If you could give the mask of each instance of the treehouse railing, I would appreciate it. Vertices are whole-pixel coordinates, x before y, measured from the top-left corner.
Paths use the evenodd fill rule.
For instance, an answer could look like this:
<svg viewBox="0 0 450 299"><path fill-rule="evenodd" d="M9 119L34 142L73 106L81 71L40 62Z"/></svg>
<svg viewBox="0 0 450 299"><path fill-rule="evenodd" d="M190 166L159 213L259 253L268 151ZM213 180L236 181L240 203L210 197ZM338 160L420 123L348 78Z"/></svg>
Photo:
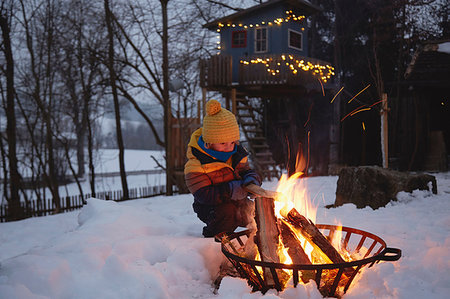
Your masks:
<svg viewBox="0 0 450 299"><path fill-rule="evenodd" d="M320 77L319 74L320 70L313 66L320 66L324 68L323 70L328 71L327 67L328 63L312 58L300 56L295 56L288 54L269 54L267 55L260 55L253 57L247 57L241 60L239 67L239 84L244 85L299 85L306 86L317 83ZM304 70L299 65L300 64L309 70Z"/></svg>
<svg viewBox="0 0 450 299"><path fill-rule="evenodd" d="M231 85L232 81L232 60L231 56L221 55L216 55L207 60L200 60L200 83L201 87L215 87L213 88L222 87L227 87Z"/></svg>
<svg viewBox="0 0 450 299"><path fill-rule="evenodd" d="M319 82L319 70L310 66L322 66L324 71L328 72L326 66L328 63L317 59L286 54L267 54L265 55L251 56L241 57L238 67L238 78L233 78L233 73L232 56L228 55L217 55L205 60L201 60L200 65L200 78L201 86L210 89L219 89L229 87L235 82L242 86L257 85L277 85L304 86L317 85ZM308 70L304 70L298 66L298 62L311 67Z"/></svg>

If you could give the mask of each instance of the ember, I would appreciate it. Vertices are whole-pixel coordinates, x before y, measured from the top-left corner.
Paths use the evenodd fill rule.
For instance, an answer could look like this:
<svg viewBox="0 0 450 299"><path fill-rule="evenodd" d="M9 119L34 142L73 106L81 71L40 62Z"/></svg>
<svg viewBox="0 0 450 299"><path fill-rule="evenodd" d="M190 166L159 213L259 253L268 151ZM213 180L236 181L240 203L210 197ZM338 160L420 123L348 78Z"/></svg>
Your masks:
<svg viewBox="0 0 450 299"><path fill-rule="evenodd" d="M282 177L276 192L267 191L257 186L251 186L247 189L256 195L255 204L255 218L257 226L257 231L248 230L238 233L227 234L223 233L216 237L222 242L222 251L243 278L252 286L254 291L260 291L264 293L269 289L274 288L281 291L291 283L295 287L300 283L308 283L310 279L314 279L319 290L324 297L329 296L340 297L346 292L357 274L366 266L370 267L381 261L395 261L401 257L401 250L387 247L385 242L377 236L367 232L352 228L334 225L314 224L317 207L313 206L307 198L305 188L298 188L298 178L302 175L298 173L290 178Z"/></svg>

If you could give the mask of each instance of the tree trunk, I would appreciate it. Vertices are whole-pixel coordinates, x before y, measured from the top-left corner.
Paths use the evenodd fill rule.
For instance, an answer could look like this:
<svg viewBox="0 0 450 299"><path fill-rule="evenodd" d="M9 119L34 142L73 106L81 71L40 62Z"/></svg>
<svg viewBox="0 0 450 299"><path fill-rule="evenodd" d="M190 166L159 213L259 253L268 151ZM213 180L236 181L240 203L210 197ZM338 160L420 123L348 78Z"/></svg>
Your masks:
<svg viewBox="0 0 450 299"><path fill-rule="evenodd" d="M123 195L123 199L129 199L128 187L125 168L124 157L124 146L121 127L121 121L119 101L118 96L116 84L116 76L114 66L114 54L113 33L111 13L109 5L109 0L104 0L105 11L106 23L108 31L109 47L108 56L108 63L107 63L110 75L110 85L111 85L114 103L116 126L117 141L119 149L119 159L120 173L122 185Z"/></svg>
<svg viewBox="0 0 450 299"><path fill-rule="evenodd" d="M77 135L77 163L78 167L77 172L77 177L82 178L85 174L85 152L84 154L85 145L86 131L83 123L77 125L80 126L76 129Z"/></svg>
<svg viewBox="0 0 450 299"><path fill-rule="evenodd" d="M162 50L163 60L162 64L163 78L163 91L162 91L164 106L164 129L165 141L166 163L166 195L171 196L173 193L172 187L173 185L173 172L171 152L171 123L171 108L169 94L169 73L168 50L168 24L167 7L169 0L160 0L162 12L163 29L162 38Z"/></svg>
<svg viewBox="0 0 450 299"><path fill-rule="evenodd" d="M93 148L93 142L92 125L90 120L89 115L86 115L87 119L88 135L88 148L89 166L89 170L90 178L89 178L91 190L91 196L95 197L96 195L95 182L95 169L94 165Z"/></svg>
<svg viewBox="0 0 450 299"><path fill-rule="evenodd" d="M6 109L5 109L7 120L7 127L6 129L8 145L8 166L10 171L9 180L10 196L8 200L9 209L11 220L16 220L24 217L20 204L19 192L20 186L20 177L17 164L18 165L16 149L16 127L15 104L14 77L14 64L11 46L10 33L10 29L6 12L2 11L0 15L0 26L2 31L3 43L3 51L5 55L6 65ZM6 176L4 180L8 180Z"/></svg>
<svg viewBox="0 0 450 299"><path fill-rule="evenodd" d="M54 213L60 213L61 204L59 192L59 185L58 176L55 165L54 149L53 140L53 133L51 127L51 117L47 110L43 115L46 131L46 146L48 153L48 159L46 163L49 169L49 175L45 174L52 195L54 207Z"/></svg>

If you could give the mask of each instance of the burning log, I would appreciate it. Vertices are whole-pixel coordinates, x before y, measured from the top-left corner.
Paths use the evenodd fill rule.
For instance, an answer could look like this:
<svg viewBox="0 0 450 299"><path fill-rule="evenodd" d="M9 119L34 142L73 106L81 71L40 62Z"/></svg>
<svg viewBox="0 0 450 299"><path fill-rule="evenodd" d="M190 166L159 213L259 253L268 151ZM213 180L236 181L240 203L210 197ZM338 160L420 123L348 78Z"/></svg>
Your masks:
<svg viewBox="0 0 450 299"><path fill-rule="evenodd" d="M283 219L279 219L278 224L281 231L282 241L290 256L293 264L308 264L308 265L312 264L308 256L305 252L302 246L300 241L297 237L295 233L291 228L289 224ZM304 270L303 269L301 278L304 283L307 283L309 280L314 278L314 271Z"/></svg>
<svg viewBox="0 0 450 299"><path fill-rule="evenodd" d="M339 253L328 240L311 221L302 215L294 208L286 214L282 210L281 214L285 218L297 229L301 232L301 234L315 249L323 252L330 262L338 264L346 263ZM317 286L322 295L327 296L331 293L335 293L337 286L341 287L344 286L353 274L355 270L351 266L340 270L326 270L322 273L317 274L323 277L332 277L336 279L332 279L326 278L320 281L320 285ZM316 281L319 279L316 276Z"/></svg>
<svg viewBox="0 0 450 299"><path fill-rule="evenodd" d="M274 212L274 204L272 198L260 197L255 198L255 218L257 226L257 230L255 238L255 242L258 248L261 260L262 262L280 263L280 260L278 252L279 248L279 241L280 233L277 224L277 219ZM281 270L273 273L267 268L263 267L263 272L264 280L269 288L275 288L281 291L282 287L279 283L285 281L285 273ZM274 277L275 274L279 277Z"/></svg>
<svg viewBox="0 0 450 299"><path fill-rule="evenodd" d="M294 208L286 214L282 212L282 216L288 220L296 229L300 230L302 234L310 243L314 247L318 247L329 259L333 263L345 263L345 261L324 235L322 234L312 222L302 215Z"/></svg>

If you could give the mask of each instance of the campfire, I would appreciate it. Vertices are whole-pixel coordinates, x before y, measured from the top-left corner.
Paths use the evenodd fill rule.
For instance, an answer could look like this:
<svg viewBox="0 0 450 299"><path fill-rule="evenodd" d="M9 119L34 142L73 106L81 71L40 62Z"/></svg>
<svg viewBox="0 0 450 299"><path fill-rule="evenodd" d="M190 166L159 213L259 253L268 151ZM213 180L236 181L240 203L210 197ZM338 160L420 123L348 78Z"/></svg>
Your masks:
<svg viewBox="0 0 450 299"><path fill-rule="evenodd" d="M371 233L356 229L337 225L315 224L317 207L312 204L308 197L306 188L301 185L300 172L288 178L284 175L281 179L276 192L265 190L255 185L249 186L248 191L256 195L255 202L255 213L256 229L251 229L237 233L228 234L222 233L216 237L221 241L222 251L239 273L241 277L246 278L253 291L260 291L264 293L271 288L281 291L291 284L294 288L300 283L307 284L311 279L315 281L319 290L324 297L341 297L347 290L357 274L366 266L371 267L380 261L395 261L401 257L401 250L387 247L386 243L379 237Z"/></svg>

